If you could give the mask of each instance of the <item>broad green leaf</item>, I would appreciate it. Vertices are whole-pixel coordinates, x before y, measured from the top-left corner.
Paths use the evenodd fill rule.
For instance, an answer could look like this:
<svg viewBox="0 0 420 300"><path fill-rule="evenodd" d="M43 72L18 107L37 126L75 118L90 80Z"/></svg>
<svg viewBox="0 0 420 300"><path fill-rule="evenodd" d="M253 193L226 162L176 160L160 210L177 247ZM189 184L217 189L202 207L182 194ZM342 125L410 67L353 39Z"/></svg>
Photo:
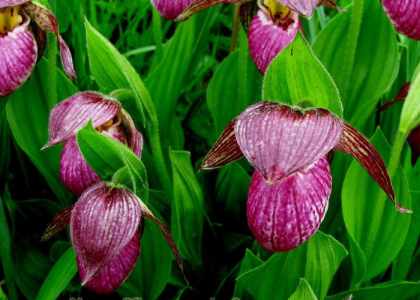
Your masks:
<svg viewBox="0 0 420 300"><path fill-rule="evenodd" d="M7 177L9 172L9 168L11 151L11 132L6 116L6 111L0 108L0 195L5 187ZM6 103L4 101L4 106Z"/></svg>
<svg viewBox="0 0 420 300"><path fill-rule="evenodd" d="M311 287L307 281L305 279L301 278L298 287L295 292L291 295L288 300L300 300L304 299L305 300L316 300L318 299L314 293Z"/></svg>
<svg viewBox="0 0 420 300"><path fill-rule="evenodd" d="M239 276L248 272L254 269L255 269L263 264L263 261L256 256L248 249L247 249L244 257L242 261L239 273ZM245 288L241 283L237 281L236 286L235 284L234 296L240 299L245 300L251 300L252 298L245 290Z"/></svg>
<svg viewBox="0 0 420 300"><path fill-rule="evenodd" d="M248 106L261 100L261 86L262 78L251 59L247 48L242 47L231 54L221 63L210 81L207 91L207 102L215 123L217 136L221 134L228 123L245 110ZM242 53L245 51L246 55L244 60Z"/></svg>
<svg viewBox="0 0 420 300"><path fill-rule="evenodd" d="M413 296L420 294L420 283L414 282L390 281L392 282L387 282L370 287L366 288L352 290L328 297L325 299L330 300L342 300L352 294L354 300L360 299L379 300L399 300L412 299Z"/></svg>
<svg viewBox="0 0 420 300"><path fill-rule="evenodd" d="M10 96L6 108L7 118L14 137L21 148L28 156L40 172L45 178L51 188L62 203L69 197L69 194L62 184L59 173L59 163L61 152L61 146L49 148L41 151L41 148L48 142L48 123L49 113L48 106L45 99L48 87L48 83L44 79L47 67L47 61L43 58L37 65L31 78L19 89ZM77 92L75 88L68 79L64 77L62 73L58 71L58 83L60 87L58 90L58 99L61 101Z"/></svg>
<svg viewBox="0 0 420 300"><path fill-rule="evenodd" d="M341 262L347 254L345 248L335 239L318 231L308 242L293 250L285 253L276 253L262 265L242 275L238 279L237 284L241 284L256 300L269 299L288 299L298 287L300 278L305 278L312 287L315 294L319 299L323 299L327 293L333 277Z"/></svg>
<svg viewBox="0 0 420 300"><path fill-rule="evenodd" d="M401 118L399 128L399 130L406 134L408 134L411 130L420 125L420 68L420 64L418 64L417 68L414 74L413 80L411 81L411 85L401 113Z"/></svg>
<svg viewBox="0 0 420 300"><path fill-rule="evenodd" d="M275 101L293 106L297 106L305 108L324 108L341 118L344 115L339 93L337 87L325 68L315 55L308 43L299 31L293 42L286 47L273 61L269 66L264 77L263 94L263 99L269 101Z"/></svg>
<svg viewBox="0 0 420 300"><path fill-rule="evenodd" d="M116 183L127 184L126 178L131 179L131 185L127 186L145 202L147 202L148 194L147 174L144 166L140 159L134 154L132 150L125 145L111 138L101 134L92 127L91 120L87 125L77 132L77 141L83 156L93 170L104 180L111 180L117 172L128 172L128 174L123 174L119 173L117 178L124 181ZM120 171L123 167L125 169Z"/></svg>
<svg viewBox="0 0 420 300"><path fill-rule="evenodd" d="M35 300L53 300L57 299L60 294L66 287L77 272L76 255L74 250L71 246L60 258L55 264L49 273L40 289L38 294Z"/></svg>
<svg viewBox="0 0 420 300"><path fill-rule="evenodd" d="M202 190L196 178L195 173L192 167L190 159L190 153L183 151L170 151L170 158L172 163L173 173L174 198L172 203L171 226L171 231L176 245L178 245L181 256L197 265L202 265L201 248L203 229L204 202Z"/></svg>
<svg viewBox="0 0 420 300"><path fill-rule="evenodd" d="M358 127L363 126L373 113L380 98L391 86L397 75L399 61L397 40L395 31L381 6L380 1L362 0L354 0L354 6L346 8L346 12L338 14L318 35L313 45L314 51L330 73L337 85L343 102L345 119L351 120L352 125Z"/></svg>
<svg viewBox="0 0 420 300"><path fill-rule="evenodd" d="M369 280L384 270L394 259L400 250L406 237L410 223L411 218L411 214L402 214L397 211L391 201L386 198L385 194L356 160L351 165L345 178L342 193L342 204L344 221L349 235L354 242L359 246L363 253L366 261L366 271L363 278L355 278L353 273L353 281L357 282L361 279L363 281ZM393 183L397 200L405 207L410 207L411 203L408 184L403 171L400 165ZM371 140L372 143L385 161L389 161L390 155L390 147L379 128ZM357 250L350 243L352 256L357 255Z"/></svg>
<svg viewBox="0 0 420 300"><path fill-rule="evenodd" d="M159 227L153 222L146 220L143 235L141 239L141 251L139 259L137 263L126 282L122 286L122 296L131 298L138 297L153 300L157 299L167 284L171 273L171 262L173 255L165 238ZM149 204L149 207L157 218L163 221L163 219L155 209ZM174 268L174 272L179 272L178 268Z"/></svg>

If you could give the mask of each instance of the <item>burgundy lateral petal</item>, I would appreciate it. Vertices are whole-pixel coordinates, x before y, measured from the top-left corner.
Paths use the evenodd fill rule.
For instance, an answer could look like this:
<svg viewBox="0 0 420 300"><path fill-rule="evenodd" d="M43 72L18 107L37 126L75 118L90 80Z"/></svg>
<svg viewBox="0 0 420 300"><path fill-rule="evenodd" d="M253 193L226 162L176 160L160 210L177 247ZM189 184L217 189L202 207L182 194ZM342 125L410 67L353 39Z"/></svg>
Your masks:
<svg viewBox="0 0 420 300"><path fill-rule="evenodd" d="M60 231L65 229L70 223L71 217L74 207L74 205L71 206L62 210L54 217L52 221L43 235L41 239L41 241L46 241L52 237L52 236Z"/></svg>
<svg viewBox="0 0 420 300"><path fill-rule="evenodd" d="M416 40L420 40L420 1L416 0L406 1L408 0L382 0L382 4L384 9L394 26L397 31L406 36Z"/></svg>
<svg viewBox="0 0 420 300"><path fill-rule="evenodd" d="M398 94L394 99L387 102L378 109L378 111L385 111L389 106L393 105L393 104L403 100L407 97L409 89L411 85L411 81L409 82L408 82L403 86Z"/></svg>
<svg viewBox="0 0 420 300"><path fill-rule="evenodd" d="M288 7L294 11L309 18L312 16L314 11L318 5L318 0L278 0L276 1Z"/></svg>
<svg viewBox="0 0 420 300"><path fill-rule="evenodd" d="M87 189L93 185L101 181L100 177L92 170L84 158L82 154L79 149L75 135L66 141L61 154L60 165L60 173L61 179L65 187L75 195L79 196Z"/></svg>
<svg viewBox="0 0 420 300"><path fill-rule="evenodd" d="M33 33L35 37L37 43L38 49L38 61L40 60L44 52L47 40L47 36L46 32L39 27L36 23L32 23L31 25Z"/></svg>
<svg viewBox="0 0 420 300"><path fill-rule="evenodd" d="M181 14L194 0L170 0L172 1L164 0L152 0L153 5L165 19L174 20L178 17L177 16Z"/></svg>
<svg viewBox="0 0 420 300"><path fill-rule="evenodd" d="M288 45L293 41L298 30L303 30L299 19L299 15L291 11L289 16L285 22L292 22L286 26L278 25L272 21L271 17L266 14L263 10L259 10L252 20L250 28L248 42L252 59L260 72L264 74L267 68L274 58Z"/></svg>
<svg viewBox="0 0 420 300"><path fill-rule="evenodd" d="M111 262L126 246L132 239L135 234L138 235L138 229L141 218L141 209L139 199L129 191L123 188L110 187L105 183L101 182L85 191L75 205L72 215L70 225L70 232L73 245L76 253L79 258L84 270L84 284L89 281Z"/></svg>
<svg viewBox="0 0 420 300"><path fill-rule="evenodd" d="M30 1L31 0L1 0L0 3L0 8L3 8L8 7L21 5Z"/></svg>
<svg viewBox="0 0 420 300"><path fill-rule="evenodd" d="M120 113L122 117L122 121L125 134L127 139L127 143L128 145L139 158L142 158L143 140L141 133L137 130L133 121L130 115L123 109L121 109Z"/></svg>
<svg viewBox="0 0 420 300"><path fill-rule="evenodd" d="M247 210L248 224L252 232L259 243L267 252L283 252L291 250L297 247L310 238L318 229L326 213L332 186L332 179L328 162L326 158L322 157L319 161L305 169L273 184L267 184L257 169L252 176L250 188L248 194Z"/></svg>
<svg viewBox="0 0 420 300"><path fill-rule="evenodd" d="M65 42L59 34L59 26L56 18L52 12L46 8L34 4L30 2L23 5L24 9L28 14L31 18L42 30L52 32L56 35L59 43L62 62L64 69L69 77L76 78L72 60L71 54L68 47Z"/></svg>
<svg viewBox="0 0 420 300"><path fill-rule="evenodd" d="M0 35L0 97L4 97L10 94L21 86L28 78L31 74L37 60L37 45L34 37L30 30L27 27L27 21L26 24L18 26L14 29L3 36Z"/></svg>
<svg viewBox="0 0 420 300"><path fill-rule="evenodd" d="M200 169L212 169L221 167L237 160L243 157L242 151L240 149L236 139L234 129L235 123L237 118L236 118L230 122L208 154L206 156L201 164Z"/></svg>
<svg viewBox="0 0 420 300"><path fill-rule="evenodd" d="M411 163L413 167L414 167L420 155L420 126L414 128L409 134L407 138L408 144L410 145L411 151Z"/></svg>
<svg viewBox="0 0 420 300"><path fill-rule="evenodd" d="M239 5L248 2L253 1L255 0L195 0L174 20L177 21L182 21L187 19L196 13L219 4L229 3L230 4L235 4Z"/></svg>
<svg viewBox="0 0 420 300"><path fill-rule="evenodd" d="M255 2L248 2L241 5L240 6L240 11L239 16L243 27L246 33L249 34L250 26L252 20L255 13L257 7L258 7Z"/></svg>
<svg viewBox="0 0 420 300"><path fill-rule="evenodd" d="M339 9L333 0L319 0L318 5L316 6L321 6L323 5L328 6L332 8L336 9L341 12L344 10L340 9Z"/></svg>
<svg viewBox="0 0 420 300"><path fill-rule="evenodd" d="M75 136L78 130L85 126L88 121L92 118L93 127L99 127L115 117L121 109L121 104L116 100L95 92L82 92L76 94L60 103L54 107L50 114L49 127L49 132L50 140L45 147L47 147L61 143L67 139Z"/></svg>
<svg viewBox="0 0 420 300"><path fill-rule="evenodd" d="M138 259L140 252L140 235L136 232L130 241L113 260L108 263L97 275L84 284L85 287L99 294L109 294L113 292L126 280L133 269ZM77 256L77 264L82 282L85 282L86 271L81 260Z"/></svg>
<svg viewBox="0 0 420 300"><path fill-rule="evenodd" d="M155 217L148 207L143 204L141 207L142 211L142 216L154 222L158 225L165 237L175 257L179 267L186 282L188 285L188 281L185 275L183 268L181 257L169 230L160 220Z"/></svg>
<svg viewBox="0 0 420 300"><path fill-rule="evenodd" d="M314 163L327 154L338 142L342 134L342 121L324 109L311 109L304 112L275 102L261 102L251 106L238 117L235 126L235 134L240 148L245 156L260 172L268 182L274 182L301 170Z"/></svg>
<svg viewBox="0 0 420 300"><path fill-rule="evenodd" d="M406 213L410 213L412 212L398 204L395 200L395 195L393 187L385 164L380 155L375 148L363 135L350 125L346 123L343 123L343 134L339 142L335 147L335 149L352 155L366 170L370 175L379 185L394 203L396 207L400 212Z"/></svg>

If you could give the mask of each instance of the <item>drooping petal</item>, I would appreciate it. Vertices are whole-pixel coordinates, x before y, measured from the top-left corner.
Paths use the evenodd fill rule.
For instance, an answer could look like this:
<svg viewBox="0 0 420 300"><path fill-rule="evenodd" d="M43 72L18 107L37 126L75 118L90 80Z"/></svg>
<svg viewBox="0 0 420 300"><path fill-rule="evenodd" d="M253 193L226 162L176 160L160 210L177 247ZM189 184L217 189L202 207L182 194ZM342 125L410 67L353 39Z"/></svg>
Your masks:
<svg viewBox="0 0 420 300"><path fill-rule="evenodd" d="M37 58L37 45L34 37L30 30L27 27L28 24L17 26L17 27L3 36L0 35L0 97L4 97L10 94L21 86L29 77L35 65Z"/></svg>
<svg viewBox="0 0 420 300"><path fill-rule="evenodd" d="M327 154L338 142L342 134L342 121L324 109L312 109L305 112L275 102L261 102L251 106L238 117L235 126L235 134L240 148L247 159L257 168L267 181L274 182L301 170L314 163Z"/></svg>
<svg viewBox="0 0 420 300"><path fill-rule="evenodd" d="M303 30L298 16L295 12L290 12L290 15L287 20L292 23L285 26L275 24L269 16L264 11L260 10L254 17L251 23L248 42L249 42L250 53L253 60L260 72L264 74L268 66L277 55L289 44L293 41L298 30Z"/></svg>
<svg viewBox="0 0 420 300"><path fill-rule="evenodd" d="M379 185L394 203L399 211L405 213L410 213L411 211L396 203L394 190L385 164L380 155L375 148L363 135L350 125L344 122L343 127L343 134L339 142L335 147L335 149L352 155L366 170L370 175Z"/></svg>
<svg viewBox="0 0 420 300"><path fill-rule="evenodd" d="M408 144L410 145L411 151L411 163L413 167L416 163L420 155L420 126L414 128L409 134L407 138Z"/></svg>
<svg viewBox="0 0 420 300"><path fill-rule="evenodd" d="M240 149L235 136L234 127L236 122L236 118L230 122L208 154L206 156L201 164L200 169L212 169L220 167L226 165L243 157L242 151Z"/></svg>
<svg viewBox="0 0 420 300"><path fill-rule="evenodd" d="M197 13L203 10L214 6L220 4L226 3L235 4L239 5L247 2L254 1L252 0L195 0L174 20L177 21L182 21L187 19L196 13Z"/></svg>
<svg viewBox="0 0 420 300"><path fill-rule="evenodd" d="M387 102L378 109L378 111L385 111L389 106L393 105L393 104L403 100L407 97L409 89L411 85L411 82L408 82L403 86L398 94L394 99Z"/></svg>
<svg viewBox="0 0 420 300"><path fill-rule="evenodd" d="M71 217L74 207L74 205L71 206L62 210L54 217L52 221L43 235L41 239L41 241L46 241L52 237L52 236L60 231L65 229L70 223Z"/></svg>
<svg viewBox="0 0 420 300"><path fill-rule="evenodd" d="M51 111L49 123L49 132L50 140L45 147L47 147L58 144L75 135L79 129L86 125L86 124L91 118L94 128L99 127L115 117L121 109L121 104L116 100L95 92L82 92L76 94L69 98L61 102Z"/></svg>
<svg viewBox="0 0 420 300"><path fill-rule="evenodd" d="M99 294L109 294L113 292L126 280L133 269L138 259L140 252L140 235L136 232L130 241L112 261L108 264L94 277L84 284L85 287ZM77 264L82 282L85 282L86 272L84 266L78 256L77 259Z"/></svg>
<svg viewBox="0 0 420 300"><path fill-rule="evenodd" d="M317 6L321 6L323 5L331 7L340 11L341 13L343 10L338 8L334 1L335 0L319 0Z"/></svg>
<svg viewBox="0 0 420 300"><path fill-rule="evenodd" d="M46 32L36 25L36 23L33 23L32 26L32 30L36 40L38 48L38 61L41 59L44 52L47 40L47 36Z"/></svg>
<svg viewBox="0 0 420 300"><path fill-rule="evenodd" d="M258 7L255 2L247 2L241 5L240 6L240 12L239 14L242 25L246 33L249 34L250 26L254 15L256 10Z"/></svg>
<svg viewBox="0 0 420 300"><path fill-rule="evenodd" d="M52 32L56 35L59 43L62 62L64 69L69 77L76 78L71 55L69 48L65 42L59 34L59 26L56 18L52 12L46 8L30 2L23 5L23 9L28 13L31 18L42 30Z"/></svg>
<svg viewBox="0 0 420 300"><path fill-rule="evenodd" d="M102 180L99 177L90 167L84 158L80 151L75 137L71 137L66 141L61 154L60 165L60 173L61 179L65 187L75 195L79 196L88 188Z"/></svg>
<svg viewBox="0 0 420 300"><path fill-rule="evenodd" d="M152 0L152 3L154 6L164 18L171 20L175 20L194 0L174 0L170 1L166 0Z"/></svg>
<svg viewBox="0 0 420 300"><path fill-rule="evenodd" d="M404 35L413 39L420 40L420 1L416 0L382 0L382 4L387 14L394 26L396 30Z"/></svg>
<svg viewBox="0 0 420 300"><path fill-rule="evenodd" d="M143 139L141 133L137 130L133 121L131 117L126 111L122 109L120 113L122 117L122 123L125 134L127 140L127 144L140 159L142 155L143 143Z"/></svg>
<svg viewBox="0 0 420 300"><path fill-rule="evenodd" d="M294 11L309 18L312 16L315 9L318 5L318 0L276 0L280 3L288 7Z"/></svg>
<svg viewBox="0 0 420 300"><path fill-rule="evenodd" d="M326 158L322 157L319 161L305 169L273 184L267 184L257 169L252 176L248 197L247 208L248 224L252 232L259 243L267 252L283 252L291 250L297 247L310 238L318 229L325 215L327 208L332 186L332 180L328 163Z"/></svg>
<svg viewBox="0 0 420 300"><path fill-rule="evenodd" d="M156 218L146 205L145 205L141 202L142 215L143 217L153 221L154 222L159 226L167 241L177 261L179 267L185 280L188 285L188 281L186 278L183 268L181 257L169 230L160 220Z"/></svg>
<svg viewBox="0 0 420 300"><path fill-rule="evenodd" d="M108 265L126 246L133 238L133 236L138 234L138 228L141 217L141 210L140 203L137 197L129 191L123 188L111 187L104 183L99 183L84 192L75 206L72 214L70 226L70 232L73 245L76 253L79 258L84 270L84 284L89 281Z"/></svg>
<svg viewBox="0 0 420 300"><path fill-rule="evenodd" d="M21 5L30 1L31 0L4 0L0 1L0 8L3 8L8 7Z"/></svg>

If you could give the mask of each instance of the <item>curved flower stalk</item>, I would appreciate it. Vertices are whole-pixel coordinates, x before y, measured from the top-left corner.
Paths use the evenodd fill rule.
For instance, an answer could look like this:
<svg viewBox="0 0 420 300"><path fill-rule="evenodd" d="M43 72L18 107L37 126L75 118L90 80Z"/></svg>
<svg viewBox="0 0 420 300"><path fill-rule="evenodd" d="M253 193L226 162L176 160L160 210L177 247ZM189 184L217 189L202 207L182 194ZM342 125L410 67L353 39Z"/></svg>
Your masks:
<svg viewBox="0 0 420 300"><path fill-rule="evenodd" d="M311 0L307 1L299 0L260 0L256 1L252 0L195 0L175 19L178 21L185 20L193 14L211 6L221 3L246 4L241 6L241 10L240 17L246 31L249 31L249 45L251 56L259 71L263 74L271 62L286 46L292 42L295 37L298 30L304 31L299 19L299 14L307 17L311 17L316 7L324 4L336 7L333 1L325 1ZM253 13L257 4L259 9L256 15L252 18Z"/></svg>
<svg viewBox="0 0 420 300"><path fill-rule="evenodd" d="M193 1L194 0L170 0L172 1L166 0L152 0L153 5L159 12L164 18L171 20L175 20L179 14L180 15Z"/></svg>
<svg viewBox="0 0 420 300"><path fill-rule="evenodd" d="M332 186L332 180L328 162L326 156L333 150L343 151L354 156L378 183L395 204L399 212L411 212L395 202L395 195L384 163L375 148L361 134L325 109L310 109L305 111L274 102L261 102L251 106L230 123L204 160L200 169L210 169L223 166L244 156L256 169L252 177L248 197L247 211L249 227L260 244L269 252L283 252L295 248L310 238L318 229L326 213Z"/></svg>
<svg viewBox="0 0 420 300"><path fill-rule="evenodd" d="M42 57L46 42L46 32L52 32L56 35L59 42L62 62L67 75L72 78L76 78L70 51L65 42L59 34L59 28L58 23L53 13L46 8L38 4L33 3L29 0L8 0L0 2L0 64L2 67L0 70L0 97L4 97L10 94L21 86L29 77L33 69L38 58Z"/></svg>
<svg viewBox="0 0 420 300"><path fill-rule="evenodd" d="M404 35L408 37L416 40L420 40L420 0L413 0L409 1L403 0L382 0L382 4L387 14L394 26L397 31Z"/></svg>
<svg viewBox="0 0 420 300"><path fill-rule="evenodd" d="M61 102L51 111L49 123L49 134L50 140L44 148L65 142L61 156L60 165L60 172L61 178L66 188L77 195L80 195L90 186L101 181L99 177L89 166L83 157L77 145L76 136L78 130L81 129L91 118L94 127L98 131L130 147L137 156L141 157L142 153L143 141L142 136L136 128L130 116L121 108L121 104L116 100L95 92L81 92Z"/></svg>
<svg viewBox="0 0 420 300"><path fill-rule="evenodd" d="M43 237L43 241L47 240L54 234L70 225L70 232L72 243L76 253L77 263L83 286L100 294L109 294L116 290L127 278L133 269L138 259L140 252L140 242L143 226L142 219L147 218L158 224L168 242L183 274L182 262L169 230L151 212L143 202L135 195L125 188L111 185L104 182L100 182L85 191L76 204L60 212L53 220Z"/></svg>

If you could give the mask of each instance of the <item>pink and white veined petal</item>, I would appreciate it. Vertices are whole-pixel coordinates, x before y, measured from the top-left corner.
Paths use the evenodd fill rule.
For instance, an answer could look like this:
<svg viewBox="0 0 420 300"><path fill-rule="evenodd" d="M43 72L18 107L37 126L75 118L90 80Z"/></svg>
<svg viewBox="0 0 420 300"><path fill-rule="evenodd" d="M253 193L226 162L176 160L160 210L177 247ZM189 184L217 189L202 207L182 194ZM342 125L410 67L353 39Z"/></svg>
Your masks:
<svg viewBox="0 0 420 300"><path fill-rule="evenodd" d="M306 17L310 18L313 14L314 11L318 5L318 0L278 0L276 1L288 7L294 11Z"/></svg>
<svg viewBox="0 0 420 300"><path fill-rule="evenodd" d="M171 20L175 20L194 0L152 0L152 3L154 6L164 18Z"/></svg>
<svg viewBox="0 0 420 300"><path fill-rule="evenodd" d="M250 163L256 167L268 182L274 182L301 170L314 163L327 154L339 141L342 135L343 129L342 121L324 109L311 109L304 112L275 102L261 102L251 106L238 117L235 126L235 132L237 141L241 150Z"/></svg>
<svg viewBox="0 0 420 300"><path fill-rule="evenodd" d="M47 147L62 143L67 139L76 135L77 131L83 127L91 118L94 128L98 127L113 119L121 110L121 104L116 100L95 92L80 92L61 102L53 108L50 114L49 127L49 134L50 140L45 147Z"/></svg>
<svg viewBox="0 0 420 300"><path fill-rule="evenodd" d="M70 232L73 245L76 253L79 258L84 270L84 284L92 279L117 257L138 232L141 216L141 206L138 198L128 190L123 188L111 187L105 183L101 182L85 191L75 205L72 215L70 225Z"/></svg>
<svg viewBox="0 0 420 300"><path fill-rule="evenodd" d="M273 184L267 184L261 174L256 169L252 177L248 197L247 208L248 224L252 232L259 243L267 252L283 252L291 250L299 246L310 238L318 229L326 213L331 192L332 186L332 180L328 163L327 158L323 157L307 168L284 179Z"/></svg>
<svg viewBox="0 0 420 300"><path fill-rule="evenodd" d="M56 35L59 43L61 57L63 66L65 71L70 78L77 78L74 70L72 58L70 50L65 42L59 34L59 27L57 19L51 11L44 7L29 2L24 4L23 9L28 13L31 18L42 30L52 32Z"/></svg>
<svg viewBox="0 0 420 300"><path fill-rule="evenodd" d="M86 190L93 185L101 181L99 177L90 167L84 158L80 151L75 137L71 137L66 141L61 154L60 165L60 176L63 183L66 188L74 194L79 196Z"/></svg>
<svg viewBox="0 0 420 300"><path fill-rule="evenodd" d="M0 3L0 8L10 7L15 6L21 5L30 1L31 0L2 0Z"/></svg>
<svg viewBox="0 0 420 300"><path fill-rule="evenodd" d="M31 74L37 60L37 44L32 32L27 28L27 24L18 26L4 36L0 36L0 97L4 97L10 94L21 86L28 78Z"/></svg>
<svg viewBox="0 0 420 300"><path fill-rule="evenodd" d="M387 14L394 26L396 30L406 36L416 40L420 40L420 0L382 0L382 4Z"/></svg>
<svg viewBox="0 0 420 300"><path fill-rule="evenodd" d="M263 10L259 10L253 19L250 26L248 43L249 43L250 52L252 59L260 72L264 74L267 68L274 58L289 44L293 41L298 30L303 30L298 16L299 15L291 11L288 19L291 24L287 26L277 25L272 20Z"/></svg>
<svg viewBox="0 0 420 300"><path fill-rule="evenodd" d="M140 234L135 233L131 240L111 262L107 265L95 276L84 284L85 287L99 294L109 294L113 292L126 280L133 269L138 259L140 252ZM86 271L81 260L77 256L77 264L82 282L85 282Z"/></svg>

